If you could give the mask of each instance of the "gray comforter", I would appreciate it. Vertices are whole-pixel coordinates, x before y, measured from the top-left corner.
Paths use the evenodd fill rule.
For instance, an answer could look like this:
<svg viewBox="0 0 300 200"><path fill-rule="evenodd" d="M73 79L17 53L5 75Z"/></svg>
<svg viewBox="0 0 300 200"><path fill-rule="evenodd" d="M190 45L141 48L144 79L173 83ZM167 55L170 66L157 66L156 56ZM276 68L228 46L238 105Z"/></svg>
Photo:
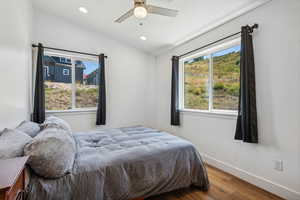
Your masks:
<svg viewBox="0 0 300 200"><path fill-rule="evenodd" d="M32 173L28 189L28 199L33 200L125 200L140 197L147 197L194 185L198 187L202 190L207 190L209 186L207 175L205 168L199 154L195 148L191 143L165 132L143 127L128 127L130 128L111 129L81 133L75 133L74 136L77 146L77 153L72 172L59 179L44 179Z"/></svg>

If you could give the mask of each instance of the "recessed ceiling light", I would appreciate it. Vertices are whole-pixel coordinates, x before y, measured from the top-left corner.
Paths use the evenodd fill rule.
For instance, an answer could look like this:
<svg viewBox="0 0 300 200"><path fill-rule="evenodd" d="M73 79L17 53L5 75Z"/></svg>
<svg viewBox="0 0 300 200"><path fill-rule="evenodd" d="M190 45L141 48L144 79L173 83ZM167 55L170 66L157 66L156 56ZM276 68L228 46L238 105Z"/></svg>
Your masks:
<svg viewBox="0 0 300 200"><path fill-rule="evenodd" d="M140 36L140 39L145 41L146 40L148 39L144 36Z"/></svg>
<svg viewBox="0 0 300 200"><path fill-rule="evenodd" d="M79 7L78 10L83 13L85 14L89 12L88 11L85 7Z"/></svg>

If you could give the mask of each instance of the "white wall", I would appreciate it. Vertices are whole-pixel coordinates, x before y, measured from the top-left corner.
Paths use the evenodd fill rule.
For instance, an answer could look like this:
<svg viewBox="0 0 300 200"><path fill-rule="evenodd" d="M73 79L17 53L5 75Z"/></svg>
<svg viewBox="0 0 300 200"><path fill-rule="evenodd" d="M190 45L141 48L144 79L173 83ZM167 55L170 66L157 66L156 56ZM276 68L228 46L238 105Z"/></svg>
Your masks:
<svg viewBox="0 0 300 200"><path fill-rule="evenodd" d="M300 0L274 0L269 3L207 33L158 57L157 62L156 86L157 94L157 126L192 141L203 155L208 162L223 169L239 176L270 191L278 194L288 199L300 199L300 94L299 90L300 82L300 68L299 64L300 50ZM234 141L236 118L220 117L202 114L181 113L182 126L178 128L170 126L170 112L171 56L180 54L230 34L238 31L242 25L251 24L258 22L261 27L254 33L254 39L256 66L257 100L259 135L260 144L248 144ZM274 170L274 160L284 160L284 172L279 172Z"/></svg>
<svg viewBox="0 0 300 200"><path fill-rule="evenodd" d="M7 127L14 127L21 121L25 119L29 119L28 106L29 102L28 101L28 67L30 63L30 50L29 52L31 21L31 5L29 0L11 0L7 1L1 1L0 24L1 29L0 34L0 89L1 93L0 102L0 129Z"/></svg>
<svg viewBox="0 0 300 200"><path fill-rule="evenodd" d="M300 79L299 55L300 49L300 0L273 0L272 2L232 21L157 58L156 63L156 69L153 57L137 50L123 45L98 33L86 29L63 19L42 13L36 12L33 23L33 39L35 43L41 42L45 45L97 53L104 53L108 55L107 64L107 125L113 127L140 124L167 130L192 141L203 154L207 161L258 185L289 199L300 199L300 104L300 95L299 91ZM256 63L257 99L260 144L244 144L233 140L236 122L234 118L229 118L187 113L182 113L182 126L178 128L169 126L171 67L170 59L172 55L177 55L237 31L241 25L259 23L261 27L254 33L254 40ZM2 2L0 16L0 83L1 96L0 103L0 128L16 126L20 121L29 117L29 74L31 74L30 57L31 6L28 0L12 0ZM95 113L61 114L72 126L75 131L95 128ZM284 160L284 172L279 172L273 170L273 160Z"/></svg>
<svg viewBox="0 0 300 200"><path fill-rule="evenodd" d="M148 125L152 124L154 112L151 106L153 102L153 90L151 78L154 74L155 64L155 58L133 48L125 46L116 41L106 37L96 32L88 30L84 27L74 24L59 17L57 17L35 10L34 19L33 37L35 43L41 42L44 46L48 46L94 53L104 53L109 57L106 61L107 106L107 126L100 127L116 127L134 125ZM66 113L58 115L67 120L71 125L74 131L90 130L95 128L95 112L91 113Z"/></svg>

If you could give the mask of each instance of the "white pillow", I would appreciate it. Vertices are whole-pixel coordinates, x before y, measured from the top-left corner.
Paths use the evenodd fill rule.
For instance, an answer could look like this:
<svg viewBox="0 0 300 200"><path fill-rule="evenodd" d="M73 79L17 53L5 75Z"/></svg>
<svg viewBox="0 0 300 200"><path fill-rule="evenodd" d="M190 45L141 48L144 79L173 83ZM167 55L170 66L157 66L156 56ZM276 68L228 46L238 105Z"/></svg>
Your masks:
<svg viewBox="0 0 300 200"><path fill-rule="evenodd" d="M76 150L75 143L73 136L64 129L51 127L52 128L47 128L42 131L29 143L25 146L24 150L24 154L30 157L28 163L35 173L42 177L49 178L58 178L63 176L72 170L73 164L75 157Z"/></svg>
<svg viewBox="0 0 300 200"><path fill-rule="evenodd" d="M54 128L59 128L69 132L70 134L71 132L71 128L69 124L64 120L60 118L53 116L49 116L49 118L48 116L42 125L41 124L42 128L42 129L51 128L49 127Z"/></svg>
<svg viewBox="0 0 300 200"><path fill-rule="evenodd" d="M40 128L39 124L35 123L36 122L27 121L23 121L16 129L21 131L27 134L32 137L34 137L39 133L40 129Z"/></svg>
<svg viewBox="0 0 300 200"><path fill-rule="evenodd" d="M8 129L4 129L2 133L1 135L0 133L0 159L14 158L15 157L23 156L24 148L24 146L32 140L32 138L28 135L25 133L15 129L14 130Z"/></svg>

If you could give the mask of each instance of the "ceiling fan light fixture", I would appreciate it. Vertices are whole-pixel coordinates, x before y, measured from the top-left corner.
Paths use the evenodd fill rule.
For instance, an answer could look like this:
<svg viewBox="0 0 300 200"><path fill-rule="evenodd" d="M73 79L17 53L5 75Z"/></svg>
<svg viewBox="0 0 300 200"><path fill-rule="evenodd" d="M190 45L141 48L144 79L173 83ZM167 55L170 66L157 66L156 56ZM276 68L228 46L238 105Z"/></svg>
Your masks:
<svg viewBox="0 0 300 200"><path fill-rule="evenodd" d="M142 19L146 17L147 15L147 9L145 7L141 6L137 6L136 8L135 6L134 13L135 17L139 19Z"/></svg>
<svg viewBox="0 0 300 200"><path fill-rule="evenodd" d="M138 19L142 19L147 17L148 13L154 14L157 15L172 17L176 17L179 11L177 10L166 8L161 7L147 4L147 0L133 0L134 6L134 7L129 10L124 14L119 17L119 18L114 21L117 23L121 23L132 16L134 16Z"/></svg>

